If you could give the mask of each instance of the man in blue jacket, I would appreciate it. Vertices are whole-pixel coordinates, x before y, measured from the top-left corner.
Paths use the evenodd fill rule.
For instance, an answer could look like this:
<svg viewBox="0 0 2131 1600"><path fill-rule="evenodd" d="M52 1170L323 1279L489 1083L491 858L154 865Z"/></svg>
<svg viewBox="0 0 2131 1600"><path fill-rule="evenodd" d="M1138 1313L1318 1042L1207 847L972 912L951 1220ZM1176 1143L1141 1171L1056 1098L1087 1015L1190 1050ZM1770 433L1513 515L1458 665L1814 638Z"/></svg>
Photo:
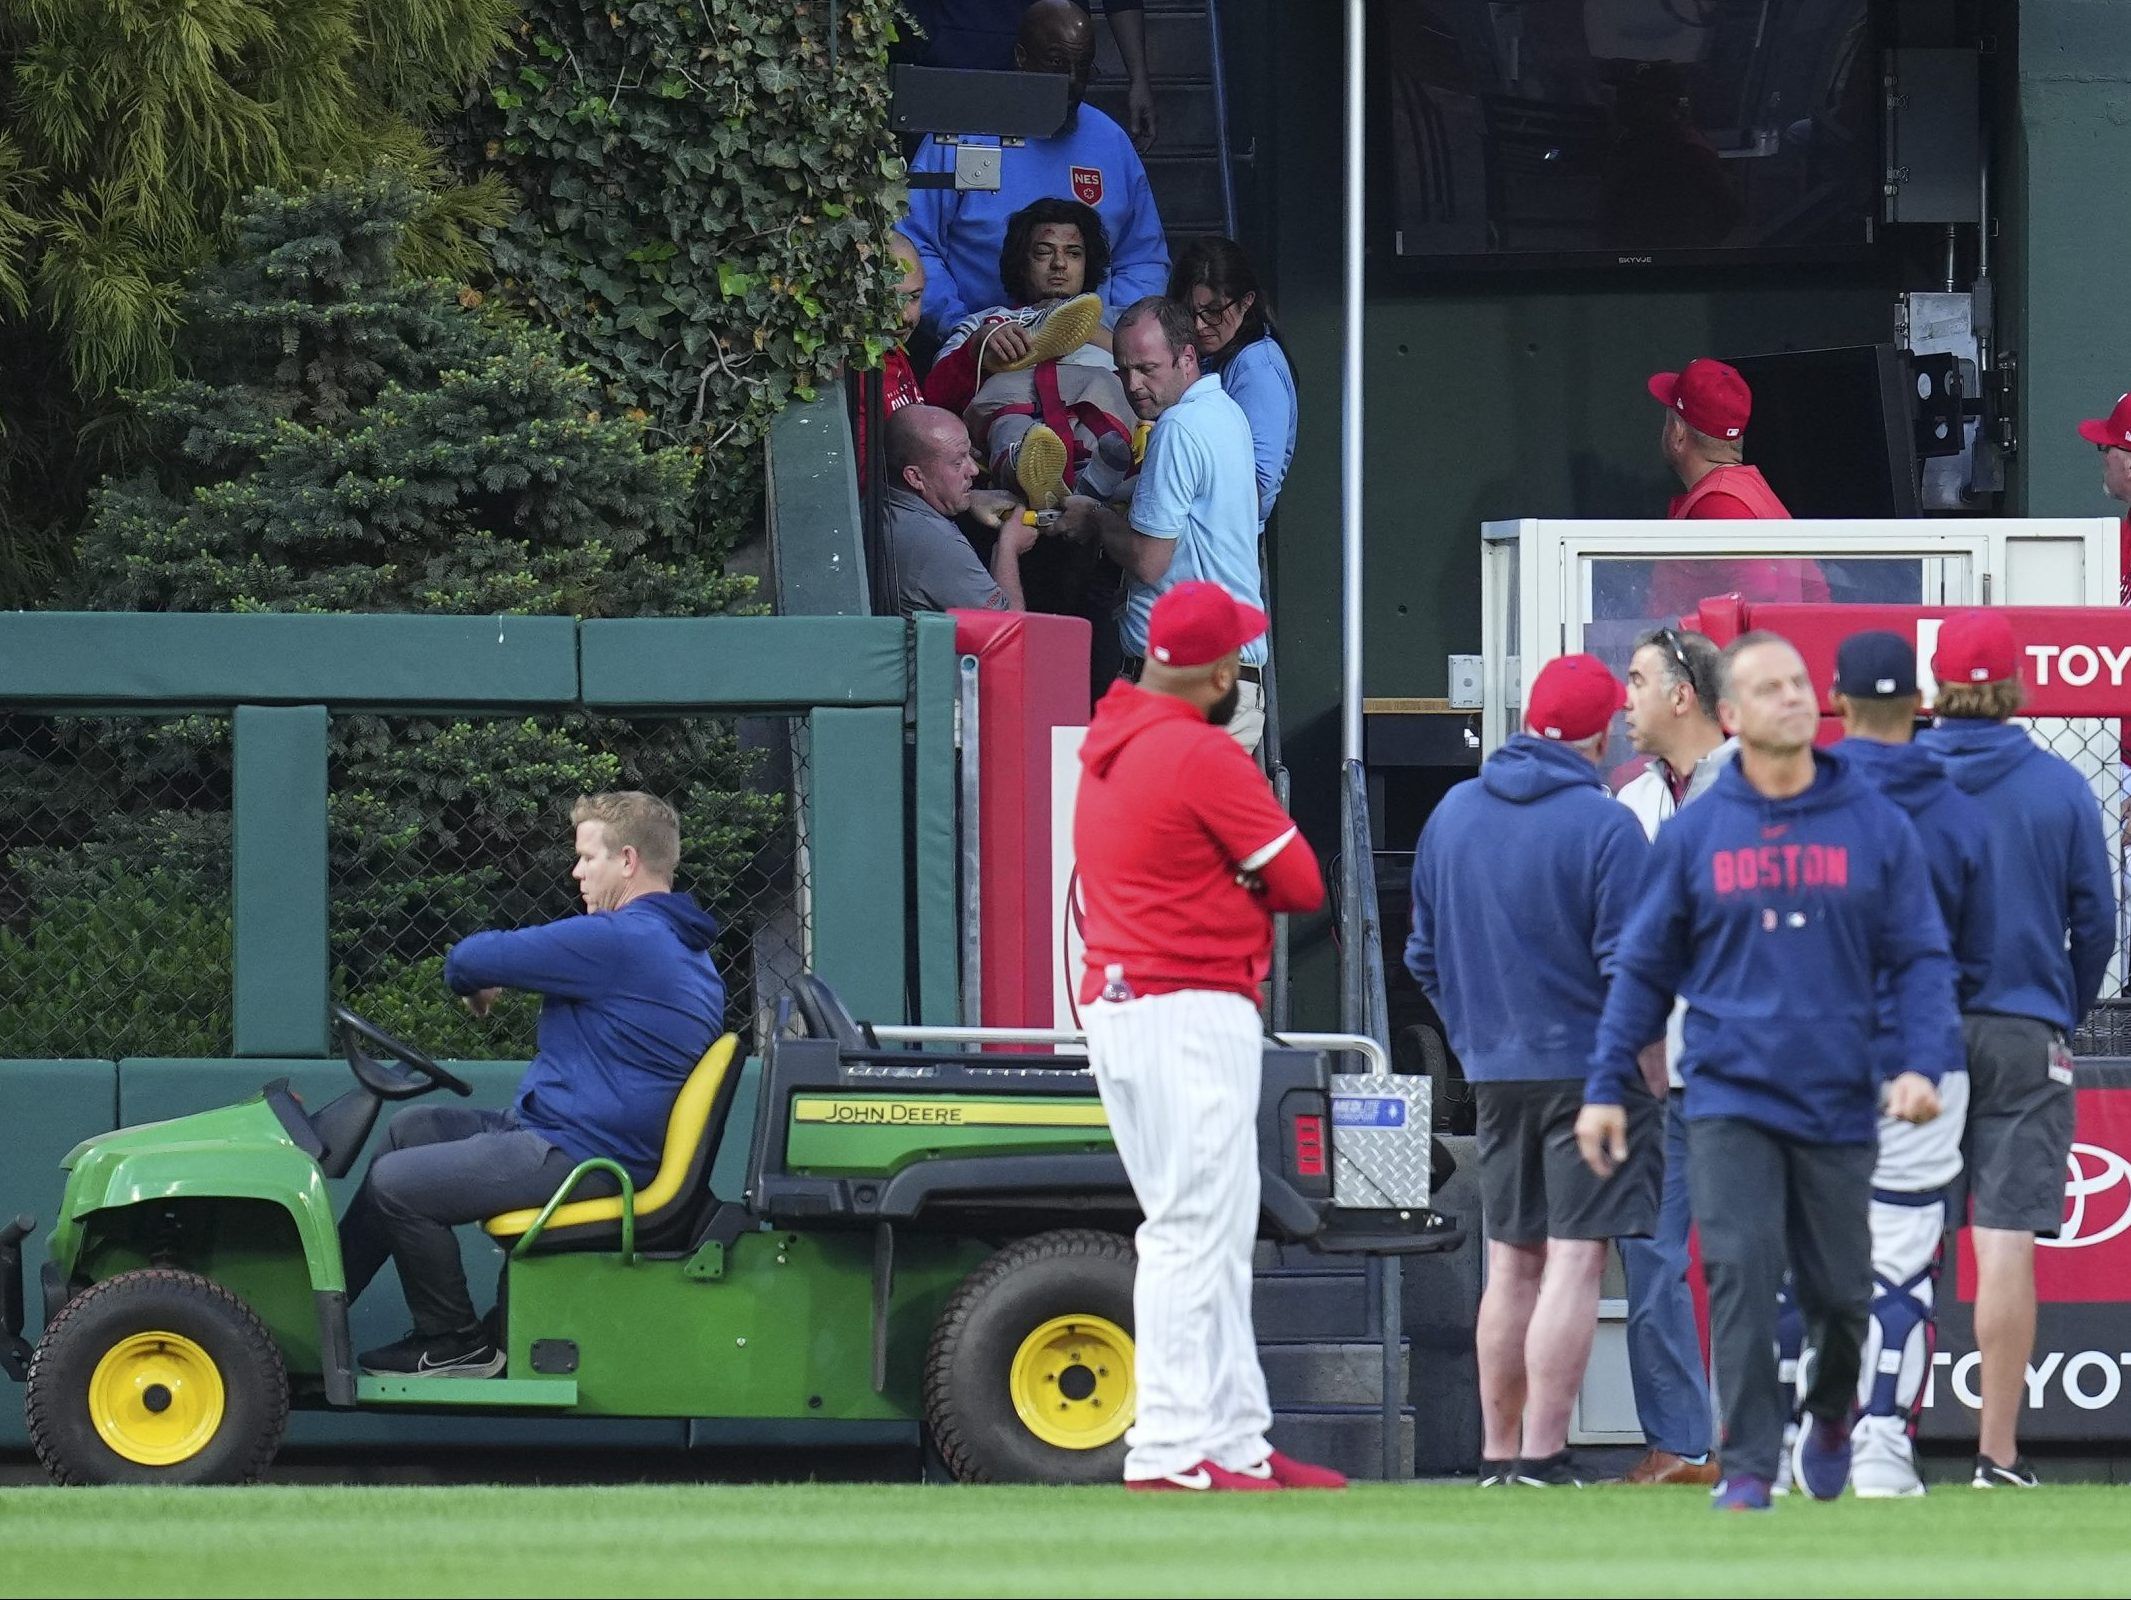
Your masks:
<svg viewBox="0 0 2131 1600"><path fill-rule="evenodd" d="M1629 1112L1641 1049L1661 1033L1675 995L1686 1001L1681 1057L1692 1203L1710 1283L1714 1358L1725 1423L1720 1509L1767 1510L1790 1405L1777 1376L1776 1305L1787 1260L1817 1357L1792 1466L1797 1483L1818 1499L1838 1495L1849 1478L1851 1421L1870 1296L1869 1208L1879 1111L1921 1123L1938 1113L1937 1079L1962 1062L1951 959L1916 830L1839 755L1814 750L1818 700L1798 651L1774 634L1749 632L1724 651L1720 715L1741 742L1738 760L1658 834L1640 897L1623 934L1575 1133L1588 1163L1610 1173L1631 1151ZM1891 995L1900 1049L1892 1058L1876 1047L1882 988Z"/></svg>
<svg viewBox="0 0 2131 1600"><path fill-rule="evenodd" d="M1968 1003L1965 1027L1972 1094L1964 1146L1978 1278L1975 1312L1982 1399L1975 1487L2033 1487L2037 1479L2017 1448L2017 1426L2035 1330L2034 1238L2055 1236L2062 1222L2065 1173L2074 1127L2073 1061L2066 1041L2095 1002L2115 946L2115 900L2098 803L2084 778L2065 761L2038 748L2026 730L2008 723L2022 703L2018 643L2002 611L1960 613L1942 624L1933 661L1936 724L1920 741L1945 761L1956 784L1979 802L1988 820L1992 948L1987 980Z"/></svg>
<svg viewBox="0 0 2131 1600"><path fill-rule="evenodd" d="M1111 244L1111 271L1100 290L1111 313L1166 289L1169 261L1165 236L1142 161L1129 136L1112 118L1083 101L1095 54L1093 22L1073 0L1034 0L1024 15L1015 55L1023 70L1063 73L1069 80L1069 118L1059 133L1001 149L998 190L913 189L909 214L900 227L917 248L927 274L921 324L938 340L969 313L1012 302L999 275L1000 257L1010 217L1036 200L1074 198L1098 211ZM956 147L927 136L912 157L912 172L952 173Z"/></svg>
<svg viewBox="0 0 2131 1600"><path fill-rule="evenodd" d="M1921 1126L1883 1115L1872 1183L1871 1221L1873 1292L1858 1398L1861 1414L1853 1433L1852 1488L1860 1498L1916 1497L1925 1493L1915 1462L1912 1438L1930 1369L1937 1284L1966 1123L1968 1073L1947 1071L1940 1082L1941 1115ZM1912 742L1920 708L1914 643L1890 632L1868 631L1846 638L1838 648L1833 703L1843 719L1845 737L1833 748L1909 816L1923 846L1937 905L1951 940L1958 1003L1966 1009L1988 980L1991 952L1987 817L1977 803L1952 783L1940 758ZM1890 1053L1899 1049L1890 995L1883 995L1881 1043ZM1880 1070L1891 1078L1902 1063L1891 1053Z"/></svg>
<svg viewBox="0 0 2131 1600"><path fill-rule="evenodd" d="M1601 776L1611 718L1625 703L1623 688L1596 657L1578 654L1548 663L1528 694L1527 727L1488 759L1478 780L1456 786L1432 814L1417 846L1412 885L1413 925L1405 962L1439 1013L1476 1098L1479 1167L1489 1254L1476 1335L1484 1430L1482 1484L1575 1485L1565 1432L1592 1348L1607 1240L1652 1230L1661 1178L1658 1102L1637 1082L1624 1087L1635 1153L1626 1169L1598 1178L1579 1161L1574 1130L1620 930L1638 885L1647 846L1634 816L1611 799Z"/></svg>
<svg viewBox="0 0 2131 1600"><path fill-rule="evenodd" d="M452 1226L547 1201L578 1162L599 1156L619 1161L640 1188L656 1173L668 1116L683 1084L722 1026L726 990L708 951L717 929L713 918L672 885L680 854L678 818L667 803L638 791L585 796L574 806L577 881L586 915L523 930L480 932L458 943L447 956L444 980L480 1016L506 986L542 994L537 1050L509 1111L422 1105L399 1112L340 1226L347 1294L351 1304L391 1256L416 1325L406 1338L358 1357L364 1371L393 1376L492 1377L505 1359L474 1310ZM579 1186L583 1199L617 1191L602 1173Z"/></svg>

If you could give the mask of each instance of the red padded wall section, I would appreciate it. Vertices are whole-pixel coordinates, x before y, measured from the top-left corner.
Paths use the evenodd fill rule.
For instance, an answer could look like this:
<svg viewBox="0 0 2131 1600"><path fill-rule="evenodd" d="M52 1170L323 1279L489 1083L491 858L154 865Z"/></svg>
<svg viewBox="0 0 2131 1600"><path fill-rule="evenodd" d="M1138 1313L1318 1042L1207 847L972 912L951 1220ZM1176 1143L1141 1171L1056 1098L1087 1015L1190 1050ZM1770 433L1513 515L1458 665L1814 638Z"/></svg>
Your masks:
<svg viewBox="0 0 2131 1600"><path fill-rule="evenodd" d="M1050 1027L1054 1012L1052 971L1051 752L1053 727L1087 725L1092 630L1088 620L1042 614L956 611L957 650L978 660L983 1024L1001 1027Z"/></svg>

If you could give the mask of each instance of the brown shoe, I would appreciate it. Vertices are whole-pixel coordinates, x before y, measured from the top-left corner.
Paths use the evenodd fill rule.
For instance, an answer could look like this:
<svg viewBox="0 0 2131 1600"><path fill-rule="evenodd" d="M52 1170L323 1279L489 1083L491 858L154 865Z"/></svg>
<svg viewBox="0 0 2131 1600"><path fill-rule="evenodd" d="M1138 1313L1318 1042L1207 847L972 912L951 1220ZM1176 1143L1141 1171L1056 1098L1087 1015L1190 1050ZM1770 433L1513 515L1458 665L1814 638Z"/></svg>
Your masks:
<svg viewBox="0 0 2131 1600"><path fill-rule="evenodd" d="M1673 1453L1652 1449L1631 1469L1622 1481L1631 1484L1685 1485L1714 1486L1721 1477L1720 1464L1713 1455L1699 1464L1689 1462Z"/></svg>

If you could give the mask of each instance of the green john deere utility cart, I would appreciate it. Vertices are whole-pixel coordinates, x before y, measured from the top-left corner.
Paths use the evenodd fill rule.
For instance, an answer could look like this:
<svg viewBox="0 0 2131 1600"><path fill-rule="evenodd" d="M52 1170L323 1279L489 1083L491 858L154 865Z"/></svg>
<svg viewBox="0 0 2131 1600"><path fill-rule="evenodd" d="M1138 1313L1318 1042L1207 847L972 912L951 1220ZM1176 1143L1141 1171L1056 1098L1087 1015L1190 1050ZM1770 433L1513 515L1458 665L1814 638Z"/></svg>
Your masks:
<svg viewBox="0 0 2131 1600"><path fill-rule="evenodd" d="M1082 1059L1002 1051L1018 1034L862 1027L817 977L793 985L804 1037L781 1025L768 1043L742 1193L715 1194L708 1175L741 1075L737 1039L718 1040L676 1100L656 1178L639 1190L612 1163L584 1163L544 1207L489 1219L485 1228L507 1252L501 1301L508 1368L496 1379L377 1378L355 1371L329 1179L347 1174L386 1103L469 1086L427 1056L344 1010L335 1011L354 1088L314 1111L278 1082L236 1106L93 1137L66 1155L67 1184L42 1275L47 1328L33 1352L24 1342L21 1249L29 1219L0 1227L0 1365L25 1376L30 1438L53 1478L66 1483L224 1483L251 1480L273 1460L291 1407L457 1410L647 1418L922 1420L945 1466L964 1481L1114 1481L1134 1407L1131 1285L1136 1208ZM1267 1045L1259 1127L1265 1237L1333 1251L1408 1253L1452 1248L1459 1232L1423 1204L1358 1210L1334 1203L1332 1054L1368 1041L1317 1035ZM622 1179L618 1197L572 1200L584 1173L605 1166ZM1425 1173L1430 1149L1425 1115L1406 1131Z"/></svg>

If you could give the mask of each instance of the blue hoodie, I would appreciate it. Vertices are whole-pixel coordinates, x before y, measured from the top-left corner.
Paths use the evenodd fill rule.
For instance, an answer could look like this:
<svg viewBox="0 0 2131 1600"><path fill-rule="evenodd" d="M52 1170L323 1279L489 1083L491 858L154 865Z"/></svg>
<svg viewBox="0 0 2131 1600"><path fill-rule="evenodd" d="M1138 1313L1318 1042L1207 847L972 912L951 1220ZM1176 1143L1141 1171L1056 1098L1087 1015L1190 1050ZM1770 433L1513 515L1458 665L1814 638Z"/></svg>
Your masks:
<svg viewBox="0 0 2131 1600"><path fill-rule="evenodd" d="M1413 926L1405 963L1439 1012L1468 1081L1580 1079L1586 1074L1619 934L1640 882L1648 847L1633 814L1611 798L1595 765L1572 747L1520 733L1487 760L1478 779L1457 785L1432 813L1417 846L1412 882Z"/></svg>
<svg viewBox="0 0 2131 1600"><path fill-rule="evenodd" d="M720 1032L726 989L708 952L718 925L687 893L664 892L640 896L613 912L592 913L522 930L481 932L459 942L446 957L446 984L459 995L501 985L543 995L535 1056L521 1082L514 1107L518 1122L578 1160L616 1158L642 1185L658 1168L667 1120L684 1080Z"/></svg>
<svg viewBox="0 0 2131 1600"><path fill-rule="evenodd" d="M1902 811L1870 787L1842 755L1816 750L1814 782L1800 795L1776 801L1757 792L1737 763L1725 769L1707 794L1659 830L1643 891L1624 931L1586 1090L1587 1102L1617 1105L1637 1070L1637 1050L1661 1034L1675 994L1687 1002L1680 1064L1689 1120L1732 1116L1803 1141L1865 1144L1877 1139L1880 1074L1874 1045L1881 982L1891 988L1901 1066L1933 1080L1965 1065L1948 943L1917 834Z"/></svg>
<svg viewBox="0 0 2131 1600"><path fill-rule="evenodd" d="M1942 757L1955 784L1978 801L1988 819L1993 943L1988 980L1966 1007L1972 1011L2032 1018L2070 1033L2094 1005L2115 947L2115 897L2098 801L2072 765L2038 747L2025 728L1981 719L1955 719L1923 731L1919 743Z"/></svg>
<svg viewBox="0 0 2131 1600"><path fill-rule="evenodd" d="M1988 870L1988 819L1979 804L1952 783L1944 762L1933 752L1916 744L1888 744L1861 738L1846 738L1832 748L1849 758L1857 773L1905 811L1918 834L1956 966L1956 1000L1964 1011L1983 988L1990 972L1992 941Z"/></svg>
<svg viewBox="0 0 2131 1600"><path fill-rule="evenodd" d="M915 247L927 273L922 305L923 325L940 337L970 313L1010 303L998 271L1010 216L1041 198L1074 198L1092 205L1101 217L1112 250L1109 276L1097 288L1113 314L1146 296L1166 293L1169 259L1165 235L1142 161L1128 134L1102 111L1084 102L1061 133L1001 150L999 190L913 189L909 196L909 214L899 227ZM910 162L911 172L953 172L956 147L925 137Z"/></svg>

